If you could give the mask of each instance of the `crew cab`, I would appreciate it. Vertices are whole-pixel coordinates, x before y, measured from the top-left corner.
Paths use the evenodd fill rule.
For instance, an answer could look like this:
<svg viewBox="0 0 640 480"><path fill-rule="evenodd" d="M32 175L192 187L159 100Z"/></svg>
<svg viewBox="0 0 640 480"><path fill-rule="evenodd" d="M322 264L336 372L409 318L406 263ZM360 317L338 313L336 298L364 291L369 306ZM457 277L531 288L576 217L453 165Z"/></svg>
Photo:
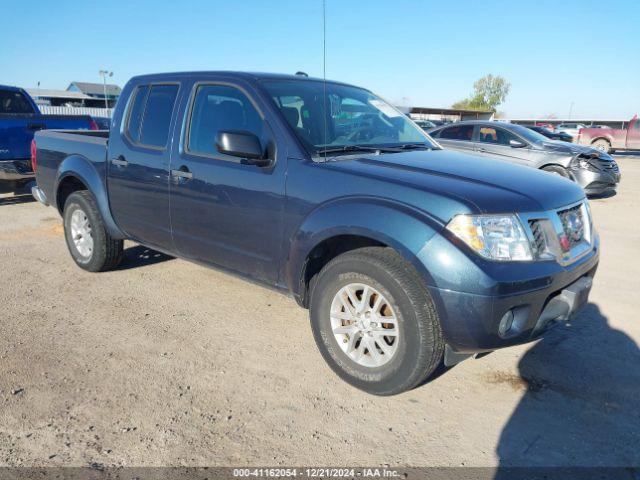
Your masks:
<svg viewBox="0 0 640 480"><path fill-rule="evenodd" d="M582 128L579 132L577 139L577 143L584 145L589 145L597 149L608 153L612 153L616 150L640 150L640 120L636 114L628 123L626 128L620 129L615 129L607 127L593 128Z"/></svg>
<svg viewBox="0 0 640 480"><path fill-rule="evenodd" d="M79 115L43 115L36 104L26 91L17 87L0 86L0 182L11 182L17 185L25 183L33 179L33 173L30 161L30 145L36 131L46 129L97 129L98 127L89 116Z"/></svg>
<svg viewBox="0 0 640 480"><path fill-rule="evenodd" d="M404 114L369 91L352 85L300 76L230 72L197 72L138 76L128 82L116 107L109 132L37 132L35 142L36 198L61 212L69 254L80 268L95 272L114 268L122 259L124 238L200 264L221 268L290 293L301 307L309 308L313 335L323 358L339 376L356 387L378 395L396 394L421 384L443 363L449 366L478 353L530 341L577 312L587 300L599 258L599 241L582 188L561 177L483 157L444 150Z"/></svg>

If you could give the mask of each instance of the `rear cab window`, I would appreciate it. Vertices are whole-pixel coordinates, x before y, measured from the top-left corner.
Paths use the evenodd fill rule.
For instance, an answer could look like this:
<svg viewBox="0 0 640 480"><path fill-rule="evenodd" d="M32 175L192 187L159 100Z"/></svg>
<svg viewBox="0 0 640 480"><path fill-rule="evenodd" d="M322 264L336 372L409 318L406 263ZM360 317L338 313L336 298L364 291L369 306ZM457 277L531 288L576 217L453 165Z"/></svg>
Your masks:
<svg viewBox="0 0 640 480"><path fill-rule="evenodd" d="M33 107L22 92L18 91L4 90L0 90L0 114L31 114L35 113Z"/></svg>
<svg viewBox="0 0 640 480"><path fill-rule="evenodd" d="M139 146L160 149L164 149L167 144L172 115L178 91L178 84L154 84L140 86L135 90L133 100L130 107L125 132L130 141Z"/></svg>

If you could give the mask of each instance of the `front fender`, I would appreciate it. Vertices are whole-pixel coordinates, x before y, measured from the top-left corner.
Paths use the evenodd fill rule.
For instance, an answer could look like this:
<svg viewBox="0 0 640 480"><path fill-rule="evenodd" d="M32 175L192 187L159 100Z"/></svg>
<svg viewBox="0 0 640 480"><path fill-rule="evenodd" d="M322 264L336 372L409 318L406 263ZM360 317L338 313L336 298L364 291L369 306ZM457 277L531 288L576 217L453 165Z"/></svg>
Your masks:
<svg viewBox="0 0 640 480"><path fill-rule="evenodd" d="M417 255L436 232L442 229L442 224L425 213L407 205L377 198L348 198L336 200L318 207L307 216L291 239L289 253L284 272L286 284L297 298L303 291L303 276L308 256L317 245L330 238L343 235L354 235L366 237L385 244L394 249L413 265L422 276L427 284L432 284L430 274L420 261Z"/></svg>
<svg viewBox="0 0 640 480"><path fill-rule="evenodd" d="M106 228L110 235L117 239L125 239L123 232L118 227L111 215L105 181L98 171L94 163L85 157L80 155L71 155L62 161L58 169L55 190L55 203L61 211L64 206L59 205L57 197L60 184L68 177L74 177L82 182L94 197Z"/></svg>

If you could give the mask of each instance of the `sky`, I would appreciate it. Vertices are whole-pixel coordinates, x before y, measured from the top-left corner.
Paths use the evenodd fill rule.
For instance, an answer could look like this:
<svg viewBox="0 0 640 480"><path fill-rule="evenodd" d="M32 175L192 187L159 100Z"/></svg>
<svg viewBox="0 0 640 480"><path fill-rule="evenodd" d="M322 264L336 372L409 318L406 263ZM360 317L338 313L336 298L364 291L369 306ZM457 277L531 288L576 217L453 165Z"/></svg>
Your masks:
<svg viewBox="0 0 640 480"><path fill-rule="evenodd" d="M326 0L326 77L363 86L400 106L447 107L471 94L474 81L487 74L502 75L512 86L505 103L497 108L509 118L558 116L571 117L629 118L640 110L640 0L510 0L420 0ZM303 71L312 76L323 76L323 0L216 0L188 1L113 0L100 2L23 0L8 2L0 35L0 83L28 88L65 89L71 81L102 82L98 72L103 68L114 72L112 82L123 86L131 76L156 72L196 70L235 70L292 73Z"/></svg>

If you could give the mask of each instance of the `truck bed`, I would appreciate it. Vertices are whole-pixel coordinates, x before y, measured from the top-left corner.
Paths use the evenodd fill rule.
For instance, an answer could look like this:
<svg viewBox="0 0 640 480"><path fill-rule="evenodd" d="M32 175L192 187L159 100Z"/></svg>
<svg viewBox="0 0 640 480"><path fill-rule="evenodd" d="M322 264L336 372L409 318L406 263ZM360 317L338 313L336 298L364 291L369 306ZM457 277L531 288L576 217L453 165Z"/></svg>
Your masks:
<svg viewBox="0 0 640 480"><path fill-rule="evenodd" d="M74 158L83 157L93 166L94 172L104 181L106 173L106 161L109 130L45 130L36 133L35 138L37 149L37 157L36 180L38 185L50 201L55 201L55 190L58 180L64 173L65 168L62 164L70 164L74 162ZM82 165L88 165L85 160Z"/></svg>

